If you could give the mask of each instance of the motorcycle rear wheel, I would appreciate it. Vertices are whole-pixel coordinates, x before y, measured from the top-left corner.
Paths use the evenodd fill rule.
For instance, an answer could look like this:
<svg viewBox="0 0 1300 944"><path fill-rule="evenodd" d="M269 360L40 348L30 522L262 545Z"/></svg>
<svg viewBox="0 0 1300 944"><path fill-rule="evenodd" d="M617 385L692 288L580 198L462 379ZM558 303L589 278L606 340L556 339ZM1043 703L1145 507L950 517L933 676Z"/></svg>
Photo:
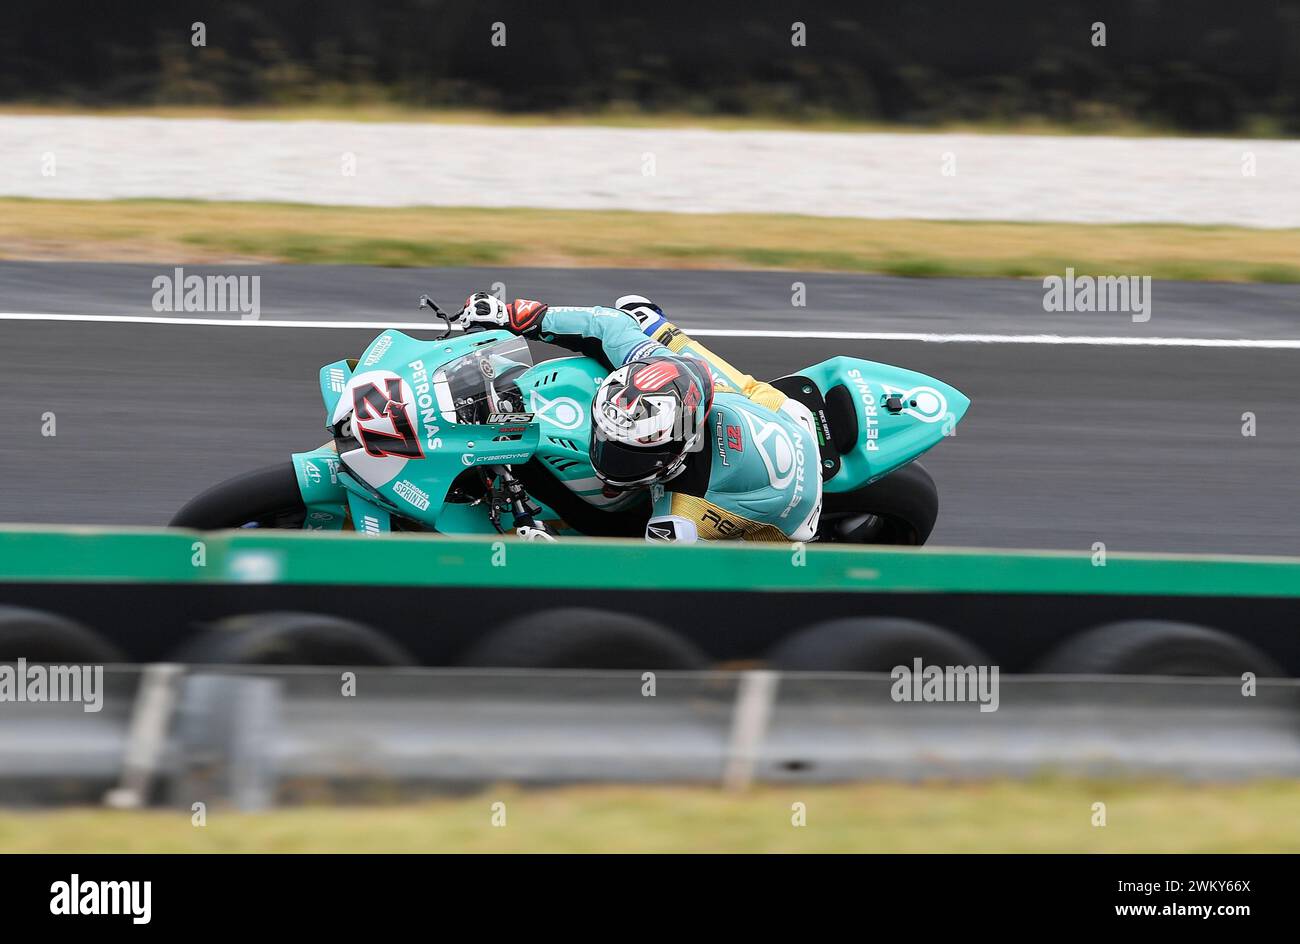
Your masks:
<svg viewBox="0 0 1300 944"><path fill-rule="evenodd" d="M818 533L819 542L888 545L923 545L931 535L938 513L938 489L928 471L918 462L912 462L897 469L871 484L849 492L825 493Z"/></svg>

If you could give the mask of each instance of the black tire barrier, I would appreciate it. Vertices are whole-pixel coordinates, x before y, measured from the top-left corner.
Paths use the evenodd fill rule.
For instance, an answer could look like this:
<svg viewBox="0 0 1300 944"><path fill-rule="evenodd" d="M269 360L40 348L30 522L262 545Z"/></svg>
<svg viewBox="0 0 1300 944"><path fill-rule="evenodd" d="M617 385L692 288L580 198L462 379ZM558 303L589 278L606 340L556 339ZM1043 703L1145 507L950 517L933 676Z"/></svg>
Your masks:
<svg viewBox="0 0 1300 944"><path fill-rule="evenodd" d="M329 615L303 612L262 612L226 617L208 626L199 636L176 652L175 661L214 664L271 665L408 666L415 662L404 648L383 634L361 623Z"/></svg>
<svg viewBox="0 0 1300 944"><path fill-rule="evenodd" d="M701 651L688 641L658 623L639 617L612 611L584 608L565 608L538 612L508 620L467 651L459 664L480 667L663 670L691 670L705 668L710 662Z"/></svg>
<svg viewBox="0 0 1300 944"><path fill-rule="evenodd" d="M1272 659L1248 643L1218 630L1192 624L1157 620L1132 620L1102 625L1066 640L1039 662L1033 671L1046 674L1082 674L1196 676L1239 676L1245 672L1253 672L1258 677L1276 677L1284 674Z"/></svg>
<svg viewBox="0 0 1300 944"><path fill-rule="evenodd" d="M121 662L126 660L120 649L93 631L67 618L39 610L9 606L0 606L0 662L12 662L21 657L31 662L71 664L100 664Z"/></svg>
<svg viewBox="0 0 1300 944"><path fill-rule="evenodd" d="M988 657L976 646L946 630L928 623L898 617L851 617L814 624L781 641L769 651L768 661L775 668L787 671L822 671L889 672L898 665L912 666L914 659L920 658L925 665L952 665L975 666L990 664Z"/></svg>

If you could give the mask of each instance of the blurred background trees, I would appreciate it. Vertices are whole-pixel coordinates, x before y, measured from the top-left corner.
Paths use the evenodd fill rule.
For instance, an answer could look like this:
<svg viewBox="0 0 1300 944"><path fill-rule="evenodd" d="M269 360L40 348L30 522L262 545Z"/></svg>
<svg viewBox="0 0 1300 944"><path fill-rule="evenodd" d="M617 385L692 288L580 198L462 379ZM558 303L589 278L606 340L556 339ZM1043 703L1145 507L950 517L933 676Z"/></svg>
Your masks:
<svg viewBox="0 0 1300 944"><path fill-rule="evenodd" d="M1300 132L1300 0L1246 0L1229 5L1213 0L1004 0L985 4L946 0L867 4L857 0L709 3L669 0L633 5L583 0L544 3L537 0L388 0L380 4L346 0L203 0L199 2L62 0L10 8L0 39L0 102L98 106L360 104L482 108L512 112L613 110L897 122L920 127L958 122L1021 123L1039 121L1091 127L1126 121L1187 132ZM204 22L207 46L191 45L191 23ZM807 46L791 45L791 24L805 23ZM505 23L506 46L490 44L495 22ZM1093 45L1093 22L1106 24L1106 46Z"/></svg>

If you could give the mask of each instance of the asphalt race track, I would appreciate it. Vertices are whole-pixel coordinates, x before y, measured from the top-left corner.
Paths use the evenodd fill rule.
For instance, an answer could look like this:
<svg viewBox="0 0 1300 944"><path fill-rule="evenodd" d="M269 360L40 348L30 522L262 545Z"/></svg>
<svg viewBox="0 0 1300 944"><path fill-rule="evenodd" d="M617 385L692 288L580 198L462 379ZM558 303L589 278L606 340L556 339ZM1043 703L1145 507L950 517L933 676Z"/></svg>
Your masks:
<svg viewBox="0 0 1300 944"><path fill-rule="evenodd" d="M1125 313L1043 313L1041 283L1015 280L913 280L823 274L578 270L375 270L340 267L260 267L262 320L375 321L376 328L169 325L0 319L3 376L0 520L12 522L161 524L191 495L217 480L319 444L325 435L315 376L321 364L359 352L385 321L427 321L413 308L419 292L428 290L450 307L471 290L502 280L510 294L572 304L607 303L622 291L641 291L661 301L685 328L727 329L1263 340L1300 338L1300 294L1295 287L1156 283L1152 320L1135 325ZM895 363L945 379L972 397L973 407L957 433L924 459L940 486L944 506L931 543L944 545L1083 549L1101 540L1111 550L1300 554L1300 410L1300 349L1040 343L933 343L914 340L708 337L714 350L758 376L775 377L839 353ZM0 312L152 316L150 279L171 270L157 266L0 263ZM789 305L793 281L806 283L807 307ZM42 413L56 414L57 436L41 436ZM1257 436L1242 436L1242 413L1255 413ZM237 271L186 267L186 273Z"/></svg>

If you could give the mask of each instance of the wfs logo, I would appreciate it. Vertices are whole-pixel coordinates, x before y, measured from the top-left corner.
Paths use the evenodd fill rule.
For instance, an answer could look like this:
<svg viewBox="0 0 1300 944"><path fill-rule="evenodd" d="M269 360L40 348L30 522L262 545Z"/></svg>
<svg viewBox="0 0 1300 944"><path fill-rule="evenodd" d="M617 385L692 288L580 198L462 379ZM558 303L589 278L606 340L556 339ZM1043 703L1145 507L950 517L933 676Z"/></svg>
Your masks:
<svg viewBox="0 0 1300 944"><path fill-rule="evenodd" d="M136 925L148 924L151 919L151 881L82 881L78 873L73 873L69 881L58 881L51 884L50 914L68 916L129 915Z"/></svg>
<svg viewBox="0 0 1300 944"><path fill-rule="evenodd" d="M160 275L153 278L152 285L155 291L152 301L152 308L158 312L240 312L242 320L257 320L260 316L260 276L208 275L185 275L183 268L177 267L172 275Z"/></svg>
<svg viewBox="0 0 1300 944"><path fill-rule="evenodd" d="M1074 268L1067 268L1064 277L1053 275L1044 278L1043 310L1051 312L1131 312L1133 323L1144 323L1151 319L1151 276L1076 276Z"/></svg>

